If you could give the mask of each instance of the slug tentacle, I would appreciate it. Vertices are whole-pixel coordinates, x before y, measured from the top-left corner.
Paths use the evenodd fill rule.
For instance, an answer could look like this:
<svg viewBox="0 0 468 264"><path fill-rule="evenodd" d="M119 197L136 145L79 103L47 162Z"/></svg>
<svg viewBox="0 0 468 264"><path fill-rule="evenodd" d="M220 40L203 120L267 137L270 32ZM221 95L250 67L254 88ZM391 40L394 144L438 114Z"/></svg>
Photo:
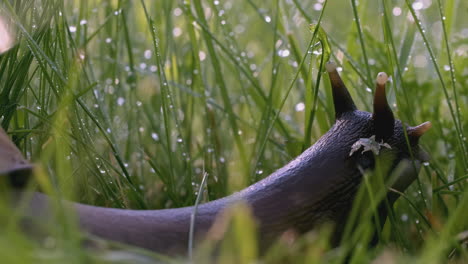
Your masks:
<svg viewBox="0 0 468 264"><path fill-rule="evenodd" d="M343 113L351 111L358 110L357 109L347 88L343 82L341 78L336 69L336 64L333 62L327 62L326 69L329 75L330 82L331 82L333 98L335 110L335 115L336 119L339 119Z"/></svg>
<svg viewBox="0 0 468 264"><path fill-rule="evenodd" d="M427 121L415 127L408 127L407 130L408 136L412 138L417 140L418 139L432 127L432 126L431 122Z"/></svg>
<svg viewBox="0 0 468 264"><path fill-rule="evenodd" d="M377 76L376 87L374 98L374 106L372 118L374 122L375 132L377 140L385 140L393 135L395 121L394 116L390 107L387 100L385 90L385 84L388 79L388 75L384 72L380 72Z"/></svg>

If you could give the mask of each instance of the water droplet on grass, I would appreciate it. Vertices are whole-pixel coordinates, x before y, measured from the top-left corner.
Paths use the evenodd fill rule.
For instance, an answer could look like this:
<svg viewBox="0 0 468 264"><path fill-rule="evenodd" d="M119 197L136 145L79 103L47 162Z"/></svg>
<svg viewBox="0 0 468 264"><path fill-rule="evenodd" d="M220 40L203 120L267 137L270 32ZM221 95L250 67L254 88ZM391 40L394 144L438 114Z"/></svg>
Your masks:
<svg viewBox="0 0 468 264"><path fill-rule="evenodd" d="M281 49L278 51L278 55L281 57L288 57L290 55L290 51L287 49Z"/></svg>
<svg viewBox="0 0 468 264"><path fill-rule="evenodd" d="M392 14L395 16L400 16L402 12L401 8L399 7L394 7L392 11Z"/></svg>
<svg viewBox="0 0 468 264"><path fill-rule="evenodd" d="M301 103L296 104L295 109L296 112L300 112L304 111L305 107L305 104L303 102L299 102Z"/></svg>
<svg viewBox="0 0 468 264"><path fill-rule="evenodd" d="M319 11L322 10L323 6L321 3L315 3L313 7L315 11Z"/></svg>
<svg viewBox="0 0 468 264"><path fill-rule="evenodd" d="M152 56L152 51L148 49L149 50L145 50L144 53L144 58L146 59L150 59Z"/></svg>
<svg viewBox="0 0 468 264"><path fill-rule="evenodd" d="M121 106L125 103L125 99L123 97L119 97L117 100L117 104L120 106Z"/></svg>
<svg viewBox="0 0 468 264"><path fill-rule="evenodd" d="M401 220L404 222L408 221L409 218L407 214L402 214L401 216Z"/></svg>

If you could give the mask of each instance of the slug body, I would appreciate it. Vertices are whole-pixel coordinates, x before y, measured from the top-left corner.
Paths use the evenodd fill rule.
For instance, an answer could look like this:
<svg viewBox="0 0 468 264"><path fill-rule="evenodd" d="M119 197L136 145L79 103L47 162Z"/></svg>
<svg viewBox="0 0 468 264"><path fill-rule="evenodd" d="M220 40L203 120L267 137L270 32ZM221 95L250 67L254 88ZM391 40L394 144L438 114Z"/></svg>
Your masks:
<svg viewBox="0 0 468 264"><path fill-rule="evenodd" d="M333 91L336 121L329 131L312 146L296 158L266 178L233 195L200 205L195 218L195 239L203 239L212 226L216 218L229 206L239 201L249 204L259 226L260 242L262 247L266 247L270 241L289 230L293 230L298 233L304 233L323 223L332 222L335 226L334 241L338 241L365 171L375 167L375 158L373 152L363 150L359 145L360 140L375 138L378 146L387 144L379 150L390 154L391 172L403 161L415 157L405 168L392 187L403 192L417 177L420 161L425 158L418 146L418 138L431 126L428 122L416 127L406 127L399 121L394 119L385 97L385 78L378 77L374 103L374 114L357 110L347 90L336 71L336 65L330 62L327 66ZM88 232L103 238L142 247L166 254L175 255L185 254L187 249L191 215L194 211L193 207L157 210L130 210L98 207L69 202L63 202L76 212L81 227ZM35 193L25 214L37 219L45 219L49 215L51 198L39 193ZM3 170L15 172L14 164L7 164ZM389 193L388 200L391 204L396 200L397 196ZM380 213L385 218L387 213L382 209ZM408 143L405 136L405 128L408 139ZM0 148L5 144L0 141Z"/></svg>

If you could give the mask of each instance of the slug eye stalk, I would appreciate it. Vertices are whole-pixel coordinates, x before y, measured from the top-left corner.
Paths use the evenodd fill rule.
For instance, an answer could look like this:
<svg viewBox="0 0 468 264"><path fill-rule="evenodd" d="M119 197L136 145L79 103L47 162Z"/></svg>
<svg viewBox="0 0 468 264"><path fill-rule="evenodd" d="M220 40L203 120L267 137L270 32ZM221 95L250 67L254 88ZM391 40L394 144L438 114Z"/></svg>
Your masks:
<svg viewBox="0 0 468 264"><path fill-rule="evenodd" d="M381 72L377 75L376 86L376 91L374 97L374 106L372 118L374 123L375 134L377 140L384 140L392 136L394 131L395 119L391 109L387 101L385 91L385 84L388 80L388 76L385 72ZM357 109L350 95L348 90L337 71L337 65L333 62L328 62L326 65L326 69L329 75L330 82L331 82L333 98L335 110L335 115L336 119L339 119L343 113L357 110Z"/></svg>
<svg viewBox="0 0 468 264"><path fill-rule="evenodd" d="M385 84L388 79L388 75L384 72L380 72L377 76L376 86L376 90L374 95L373 112L372 118L374 122L375 133L377 141L387 139L393 135L395 121L394 116L386 98L385 88Z"/></svg>
<svg viewBox="0 0 468 264"><path fill-rule="evenodd" d="M408 136L412 138L417 140L431 128L432 126L431 122L427 121L415 127L408 127L407 130Z"/></svg>
<svg viewBox="0 0 468 264"><path fill-rule="evenodd" d="M357 109L348 90L337 71L337 65L333 62L327 62L326 69L329 75L330 82L331 82L333 98L335 110L335 119L339 119L343 113L351 111L358 110Z"/></svg>

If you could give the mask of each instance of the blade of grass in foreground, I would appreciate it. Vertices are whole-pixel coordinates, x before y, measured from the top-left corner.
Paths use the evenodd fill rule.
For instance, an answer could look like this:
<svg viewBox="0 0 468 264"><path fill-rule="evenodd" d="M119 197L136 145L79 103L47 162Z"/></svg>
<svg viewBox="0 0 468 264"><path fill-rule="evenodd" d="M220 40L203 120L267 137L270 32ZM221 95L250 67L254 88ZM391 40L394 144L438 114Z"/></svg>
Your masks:
<svg viewBox="0 0 468 264"><path fill-rule="evenodd" d="M324 30L319 27L317 33L321 51L319 69L316 80L315 85L311 86L310 93L314 92L313 93L313 99L312 103L310 107L310 112L306 113L305 124L305 128L303 150L307 149L311 144L311 139L312 125L314 121L317 107L318 97L318 92L320 85L322 75L321 72L324 66L324 63L328 62L331 55L331 51L327 36ZM311 29L314 31L317 29L313 28ZM308 80L312 80L311 76Z"/></svg>
<svg viewBox="0 0 468 264"><path fill-rule="evenodd" d="M194 245L193 243L194 239L195 221L197 215L198 207L199 204L203 196L203 192L205 187L207 178L208 178L208 174L205 172L203 175L202 181L201 181L194 206L190 218L190 223L188 245L188 256L189 260L193 260L193 251Z"/></svg>
<svg viewBox="0 0 468 264"><path fill-rule="evenodd" d="M458 243L457 242L454 237L466 227L466 213L468 210L468 193L466 190L461 194L460 201L457 206L451 213L449 218L442 231L438 235L430 237L425 244L417 263L440 263L448 260L446 257L448 255L450 247L454 247L454 243Z"/></svg>
<svg viewBox="0 0 468 264"><path fill-rule="evenodd" d="M157 35L156 27L153 20L149 14L145 3L141 0L147 22L150 29L151 37L155 55L156 63L158 67L159 78L162 98L161 96L163 118L166 140L167 155L169 156L169 171L170 175L168 177L169 183L167 186L172 194L176 193L177 181L175 173L176 163L177 157L175 157L175 152L171 150L173 140L171 139L172 131L171 118L176 124L175 128L178 134L177 142L182 143L182 147L185 147L183 140L179 137L183 134L180 131L180 127L178 119L171 109L175 106L172 93L168 85L168 81L164 72L165 68L161 58L161 53L159 45L159 41ZM176 204L181 203L180 201L176 200ZM177 194L172 197L179 197Z"/></svg>
<svg viewBox="0 0 468 264"><path fill-rule="evenodd" d="M205 41L212 63L215 76L215 80L220 90L224 105L225 109L226 109L231 129L231 133L233 137L239 152L239 157L241 158L243 175L245 175L241 182L236 183L240 186L236 186L233 188L245 187L249 182L248 176L249 174L249 163L247 159L247 154L243 143L238 132L239 130L237 122L234 116L234 111L231 103L229 94L223 75L221 71L222 68L216 51L213 43L209 35L204 30L203 34L205 39ZM207 20L206 22L204 11L202 6L200 0L193 0L194 7L200 20L203 25L207 26Z"/></svg>
<svg viewBox="0 0 468 264"><path fill-rule="evenodd" d="M318 36L320 27L324 12L325 12L328 1L325 1L318 20L317 23L313 29L312 37L309 43L308 43L306 52L299 64L296 72L281 102L276 113L271 121L267 130L266 137L268 137L272 131L275 120L278 119L280 113L295 83L301 73L301 69L303 66L305 61L309 54L310 49L313 48L313 44L314 44ZM320 73L323 69L321 68L317 70ZM323 59L324 54L321 58Z"/></svg>
<svg viewBox="0 0 468 264"><path fill-rule="evenodd" d="M395 88L397 94L398 90L403 94L405 104L402 104L401 101L400 96L396 96L397 104L398 106L405 105L409 106L408 94L406 89L399 89L402 85L403 81L403 77L402 66L400 65L396 47L394 41L394 35L392 31L391 22L391 17L389 14L388 9L386 5L386 1L383 0L381 4L383 16L382 17L382 26L384 34L384 40L387 45L387 61L390 63L392 72L389 73L395 81ZM402 45L401 49L407 50L411 50L413 41L408 41L405 40L401 42L407 45ZM409 111L403 111L405 114L405 119L410 123L414 123L414 116L411 114L406 114ZM411 36L405 35L405 37L413 37Z"/></svg>
<svg viewBox="0 0 468 264"><path fill-rule="evenodd" d="M372 80L368 57L367 54L367 49L365 45L361 23L361 19L360 18L357 9L356 0L351 0L353 14L354 16L354 21L356 24L357 31L360 44L362 50L362 54L364 59L364 63L366 70L366 76L369 83L371 79Z"/></svg>
<svg viewBox="0 0 468 264"><path fill-rule="evenodd" d="M446 17L443 12L442 4L441 4L440 0L437 0L440 19L442 25L443 39L449 65L450 77L451 81L452 91L454 99L456 118L460 123L462 119L460 112L459 100L457 91L456 86L455 71L455 67L453 61L451 50L448 38L448 33L446 27ZM465 142L463 139L461 143L463 152L462 155L466 170L468 168L466 152L466 147ZM460 132L464 137L463 125L460 124ZM451 9L449 14L446 16L453 17L453 12L450 12L454 9ZM450 2L455 2L453 1L447 1Z"/></svg>
<svg viewBox="0 0 468 264"><path fill-rule="evenodd" d="M258 181L261 176L263 170L259 168L259 162L261 158L264 153L265 148L268 137L267 132L270 119L274 114L273 110L274 106L273 97L275 96L279 96L279 91L277 88L277 84L278 70L280 66L277 55L276 43L278 40L277 28L278 28L280 12L278 6L280 1L276 0L276 8L277 12L273 21L274 26L273 33L274 31L274 36L272 40L272 59L271 78L271 82L269 91L265 107L262 110L262 115L258 126L256 135L255 142L251 156L251 160L254 160L251 164L252 168L249 175L252 181Z"/></svg>

